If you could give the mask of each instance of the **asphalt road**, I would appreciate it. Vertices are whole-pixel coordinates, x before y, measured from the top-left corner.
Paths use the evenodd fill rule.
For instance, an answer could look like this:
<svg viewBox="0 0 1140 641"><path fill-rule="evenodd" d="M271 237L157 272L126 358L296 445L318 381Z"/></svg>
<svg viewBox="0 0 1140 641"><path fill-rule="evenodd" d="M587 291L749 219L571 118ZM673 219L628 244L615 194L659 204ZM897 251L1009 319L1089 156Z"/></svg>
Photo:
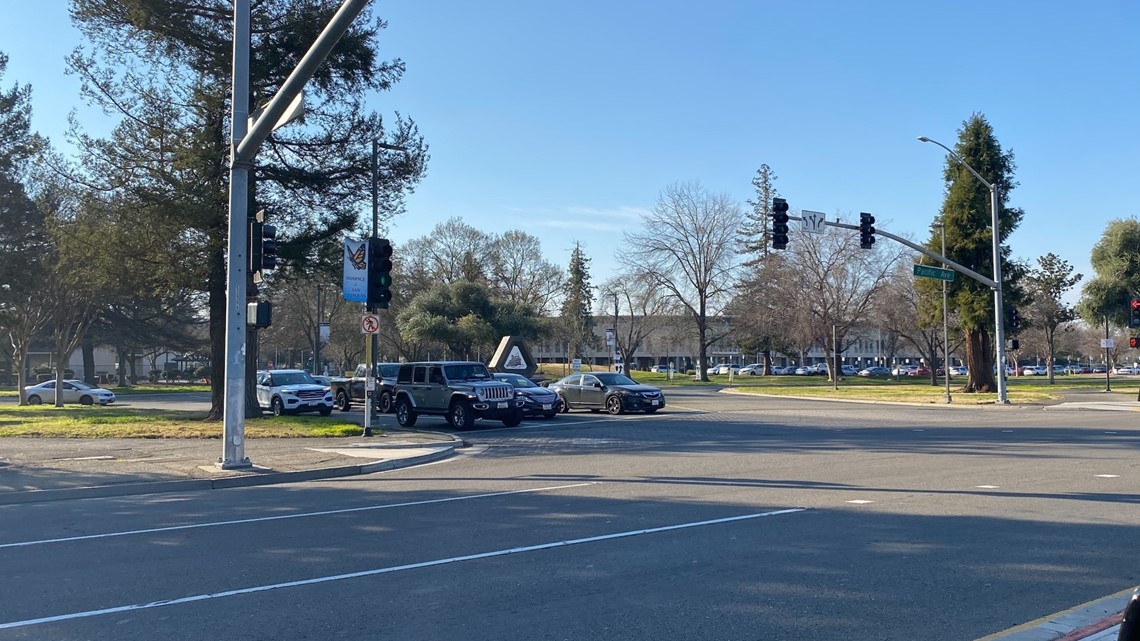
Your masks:
<svg viewBox="0 0 1140 641"><path fill-rule="evenodd" d="M450 461L368 477L198 493L0 506L0 640L5 639L522 639L731 639L972 640L1140 583L1134 543L1140 533L1136 453L1140 440L1133 413L1001 408L901 407L729 396L688 388L670 392L668 409L654 416L564 415L552 421L466 433L471 448Z"/></svg>

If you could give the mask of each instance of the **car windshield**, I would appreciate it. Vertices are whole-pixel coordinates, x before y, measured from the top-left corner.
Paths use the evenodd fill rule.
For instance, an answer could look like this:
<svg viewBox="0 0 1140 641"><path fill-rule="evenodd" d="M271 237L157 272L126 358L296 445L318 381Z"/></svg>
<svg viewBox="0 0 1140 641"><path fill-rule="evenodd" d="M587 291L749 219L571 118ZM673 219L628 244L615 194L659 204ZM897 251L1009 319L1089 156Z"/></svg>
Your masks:
<svg viewBox="0 0 1140 641"><path fill-rule="evenodd" d="M271 376L272 386L307 384L314 384L313 378L306 372L288 372L284 373L273 373Z"/></svg>
<svg viewBox="0 0 1140 641"><path fill-rule="evenodd" d="M539 387L538 385L529 379L521 375L515 374L500 374L498 373L493 376L498 380L505 381L517 388L528 388Z"/></svg>
<svg viewBox="0 0 1140 641"><path fill-rule="evenodd" d="M594 375L597 378L605 385L634 385L637 383L624 375L613 373L599 373Z"/></svg>
<svg viewBox="0 0 1140 641"><path fill-rule="evenodd" d="M98 389L97 387L86 383L80 380L69 380L68 383L79 389Z"/></svg>
<svg viewBox="0 0 1140 641"><path fill-rule="evenodd" d="M444 369L447 379L454 380L486 379L492 378L487 368L480 363L468 363L470 364L449 365L445 366Z"/></svg>

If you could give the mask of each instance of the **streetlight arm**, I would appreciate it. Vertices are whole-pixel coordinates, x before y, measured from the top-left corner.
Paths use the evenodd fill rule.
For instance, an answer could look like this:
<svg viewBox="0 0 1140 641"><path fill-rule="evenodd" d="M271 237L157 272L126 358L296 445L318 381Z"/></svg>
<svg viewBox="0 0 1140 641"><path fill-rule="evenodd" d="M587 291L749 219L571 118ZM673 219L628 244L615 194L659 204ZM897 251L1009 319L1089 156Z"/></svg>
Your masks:
<svg viewBox="0 0 1140 641"><path fill-rule="evenodd" d="M955 152L943 144L937 141L924 136L919 136L918 140L922 142L927 142L932 143L944 149L949 154L959 163L964 166L988 189L993 191L994 186L986 180L966 162Z"/></svg>

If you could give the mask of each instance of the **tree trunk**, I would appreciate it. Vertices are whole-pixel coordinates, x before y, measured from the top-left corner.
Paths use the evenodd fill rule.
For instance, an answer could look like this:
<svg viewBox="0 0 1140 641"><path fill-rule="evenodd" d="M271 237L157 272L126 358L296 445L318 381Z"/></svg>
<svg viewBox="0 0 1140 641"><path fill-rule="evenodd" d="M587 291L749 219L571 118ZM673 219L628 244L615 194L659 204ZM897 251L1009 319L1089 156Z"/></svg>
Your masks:
<svg viewBox="0 0 1140 641"><path fill-rule="evenodd" d="M990 335L985 330L977 329L965 332L965 351L967 359L968 375L967 383L963 391L969 393L993 393L997 391L993 368L994 353ZM998 375L1004 375L1003 371Z"/></svg>
<svg viewBox="0 0 1140 641"><path fill-rule="evenodd" d="M93 338L87 333L82 342L82 355L84 374L83 380L89 384L93 385L97 383L95 370Z"/></svg>
<svg viewBox="0 0 1140 641"><path fill-rule="evenodd" d="M703 382L709 382L707 374L707 350L708 346L705 341L706 337L706 327L702 324L698 324L698 340L699 350L697 363L698 367L698 379Z"/></svg>
<svg viewBox="0 0 1140 641"><path fill-rule="evenodd" d="M765 349L762 351L763 361L763 375L768 376L772 374L772 364L771 349Z"/></svg>
<svg viewBox="0 0 1140 641"><path fill-rule="evenodd" d="M29 384L27 377L27 358L30 347L30 342L20 341L13 340L13 365L17 372L17 381L19 400L18 404L22 406L27 405L27 393L24 387Z"/></svg>
<svg viewBox="0 0 1140 641"><path fill-rule="evenodd" d="M212 253L209 280L209 305L211 356L210 363L211 409L205 420L220 421L224 416L225 347L226 299L226 272L223 252L219 250Z"/></svg>
<svg viewBox="0 0 1140 641"><path fill-rule="evenodd" d="M127 350L121 346L116 346L116 356L118 363L116 371L116 375L118 379L117 387L128 387L129 383L126 371Z"/></svg>

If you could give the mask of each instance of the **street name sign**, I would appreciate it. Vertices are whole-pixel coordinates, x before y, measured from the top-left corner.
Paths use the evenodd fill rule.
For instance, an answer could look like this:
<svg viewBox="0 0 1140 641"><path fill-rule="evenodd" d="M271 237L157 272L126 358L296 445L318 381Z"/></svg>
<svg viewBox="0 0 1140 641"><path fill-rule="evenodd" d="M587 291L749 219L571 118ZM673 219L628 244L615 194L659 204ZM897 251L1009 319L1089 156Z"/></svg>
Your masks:
<svg viewBox="0 0 1140 641"><path fill-rule="evenodd" d="M942 280L947 281L954 281L954 270L916 264L913 267L913 273L915 276Z"/></svg>

